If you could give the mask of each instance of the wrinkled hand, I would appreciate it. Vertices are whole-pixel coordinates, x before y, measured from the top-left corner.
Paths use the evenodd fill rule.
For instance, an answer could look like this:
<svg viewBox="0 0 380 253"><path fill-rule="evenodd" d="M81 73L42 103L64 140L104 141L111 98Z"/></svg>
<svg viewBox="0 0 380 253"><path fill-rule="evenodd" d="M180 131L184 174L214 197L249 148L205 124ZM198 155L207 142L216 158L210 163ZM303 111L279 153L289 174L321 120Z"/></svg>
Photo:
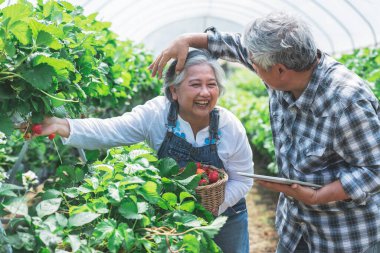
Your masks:
<svg viewBox="0 0 380 253"><path fill-rule="evenodd" d="M53 135L57 133L61 136L66 137L68 137L70 133L69 125L66 119L62 119L55 117L46 117L41 123L32 125L29 123L22 123L19 127L20 131L25 133L24 139L30 139L34 137L41 136L52 136L54 139Z"/></svg>
<svg viewBox="0 0 380 253"><path fill-rule="evenodd" d="M168 62L169 60L173 59L177 59L176 72L178 72L182 70L188 53L189 47L190 47L184 36L180 36L172 42L169 47L162 51L161 53L154 61L149 67L149 68L152 72L152 74L153 78L157 73L159 78L162 78L162 73L165 66Z"/></svg>
<svg viewBox="0 0 380 253"><path fill-rule="evenodd" d="M270 190L277 192L282 192L286 195L292 197L297 200L309 205L313 205L318 204L318 200L317 195L318 195L318 191L313 189L314 188L306 187L297 184L287 185L276 183L259 180L256 180L257 183L262 186Z"/></svg>

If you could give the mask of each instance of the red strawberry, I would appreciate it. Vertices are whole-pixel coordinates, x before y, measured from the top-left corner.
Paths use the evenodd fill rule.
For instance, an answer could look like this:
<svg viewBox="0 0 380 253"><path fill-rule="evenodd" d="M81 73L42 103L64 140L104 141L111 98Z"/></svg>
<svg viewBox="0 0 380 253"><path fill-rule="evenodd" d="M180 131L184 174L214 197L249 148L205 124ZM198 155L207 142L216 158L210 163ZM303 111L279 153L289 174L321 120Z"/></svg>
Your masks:
<svg viewBox="0 0 380 253"><path fill-rule="evenodd" d="M36 134L41 134L42 132L42 125L40 124L35 124L37 125L33 125L32 128L32 132Z"/></svg>
<svg viewBox="0 0 380 253"><path fill-rule="evenodd" d="M48 137L51 141L52 140L55 138L55 133L51 133L53 134L48 135Z"/></svg>
<svg viewBox="0 0 380 253"><path fill-rule="evenodd" d="M206 172L202 169L200 168L199 168L197 168L196 174L202 174Z"/></svg>
<svg viewBox="0 0 380 253"><path fill-rule="evenodd" d="M198 185L201 186L207 185L208 183L206 179L203 178L199 181Z"/></svg>
<svg viewBox="0 0 380 253"><path fill-rule="evenodd" d="M202 169L202 166L200 162L198 162L196 163L197 169Z"/></svg>
<svg viewBox="0 0 380 253"><path fill-rule="evenodd" d="M210 183L214 183L218 181L219 177L219 173L218 172L214 170L215 171L211 171L208 176L209 177L209 181Z"/></svg>

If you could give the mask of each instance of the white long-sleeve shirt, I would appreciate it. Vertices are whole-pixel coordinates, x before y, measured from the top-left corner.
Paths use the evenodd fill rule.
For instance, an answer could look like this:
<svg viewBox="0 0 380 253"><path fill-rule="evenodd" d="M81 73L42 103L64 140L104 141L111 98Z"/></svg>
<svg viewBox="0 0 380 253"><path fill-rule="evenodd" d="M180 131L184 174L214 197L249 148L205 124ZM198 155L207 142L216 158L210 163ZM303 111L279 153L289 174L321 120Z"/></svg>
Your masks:
<svg viewBox="0 0 380 253"><path fill-rule="evenodd" d="M165 97L160 96L148 101L143 105L136 106L132 111L126 113L121 116L105 119L90 118L86 119L68 119L70 127L70 136L62 139L64 144L86 149L99 149L132 144L145 141L154 149L158 151L165 137L167 130L167 117L171 103ZM220 138L217 143L218 154L223 163L229 178L226 186L225 199L219 209L219 213L223 212L230 206L235 204L248 193L253 184L253 180L249 178L238 175L237 172L253 173L253 167L252 152L246 134L245 130L241 123L231 112L224 108L218 107L220 116L218 133ZM194 137L190 124L184 120L178 115L177 125L175 129L176 134L179 134L195 147L205 146L205 141L209 136L209 126L203 129Z"/></svg>

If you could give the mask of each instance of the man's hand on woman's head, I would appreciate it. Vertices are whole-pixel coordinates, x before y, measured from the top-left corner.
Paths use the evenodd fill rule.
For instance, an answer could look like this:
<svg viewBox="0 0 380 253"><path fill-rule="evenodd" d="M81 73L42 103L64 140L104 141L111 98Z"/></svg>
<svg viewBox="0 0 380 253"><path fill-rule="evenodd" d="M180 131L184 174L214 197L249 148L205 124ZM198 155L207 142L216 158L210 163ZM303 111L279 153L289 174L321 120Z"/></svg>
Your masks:
<svg viewBox="0 0 380 253"><path fill-rule="evenodd" d="M183 34L176 38L169 46L169 47L163 50L149 67L152 72L152 76L158 75L159 78L163 78L162 77L163 70L165 66L171 59L177 59L176 70L177 73L183 70L187 55L190 47L199 48L199 49L203 48L203 49L207 48L208 43L207 42L207 33L186 33L188 34Z"/></svg>
<svg viewBox="0 0 380 253"><path fill-rule="evenodd" d="M157 73L159 78L163 78L162 77L163 70L165 66L171 59L175 59L177 60L176 71L177 72L181 71L183 69L189 48L190 47L186 40L184 36L180 36L172 42L169 46L169 47L163 50L149 67L149 68L152 72L152 76L155 76Z"/></svg>

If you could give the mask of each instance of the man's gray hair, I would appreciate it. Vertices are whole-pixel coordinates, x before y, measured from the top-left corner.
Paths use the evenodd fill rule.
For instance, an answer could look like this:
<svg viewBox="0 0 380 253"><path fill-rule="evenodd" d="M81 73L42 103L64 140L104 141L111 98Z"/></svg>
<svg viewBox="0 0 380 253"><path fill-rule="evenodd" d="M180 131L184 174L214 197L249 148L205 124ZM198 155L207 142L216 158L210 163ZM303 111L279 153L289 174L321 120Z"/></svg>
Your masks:
<svg viewBox="0 0 380 253"><path fill-rule="evenodd" d="M212 68L214 72L215 77L219 90L219 95L222 95L224 91L224 87L223 83L225 78L225 74L224 71L216 59L211 56L207 51L203 50L193 50L188 53L185 63L184 68L180 73L176 74L175 69L178 60L173 61L166 72L164 80L164 85L163 89L166 97L171 101L173 101L172 95L170 91L170 86L174 86L178 87L183 81L186 78L187 70L192 66L203 64L206 64Z"/></svg>
<svg viewBox="0 0 380 253"><path fill-rule="evenodd" d="M310 69L317 58L317 48L314 39L308 26L305 22L298 18L282 12L274 12L262 18L258 18L248 25L245 31L243 42L249 51L252 62L268 71L274 65L279 63L284 65L289 69L296 71L304 71Z"/></svg>

